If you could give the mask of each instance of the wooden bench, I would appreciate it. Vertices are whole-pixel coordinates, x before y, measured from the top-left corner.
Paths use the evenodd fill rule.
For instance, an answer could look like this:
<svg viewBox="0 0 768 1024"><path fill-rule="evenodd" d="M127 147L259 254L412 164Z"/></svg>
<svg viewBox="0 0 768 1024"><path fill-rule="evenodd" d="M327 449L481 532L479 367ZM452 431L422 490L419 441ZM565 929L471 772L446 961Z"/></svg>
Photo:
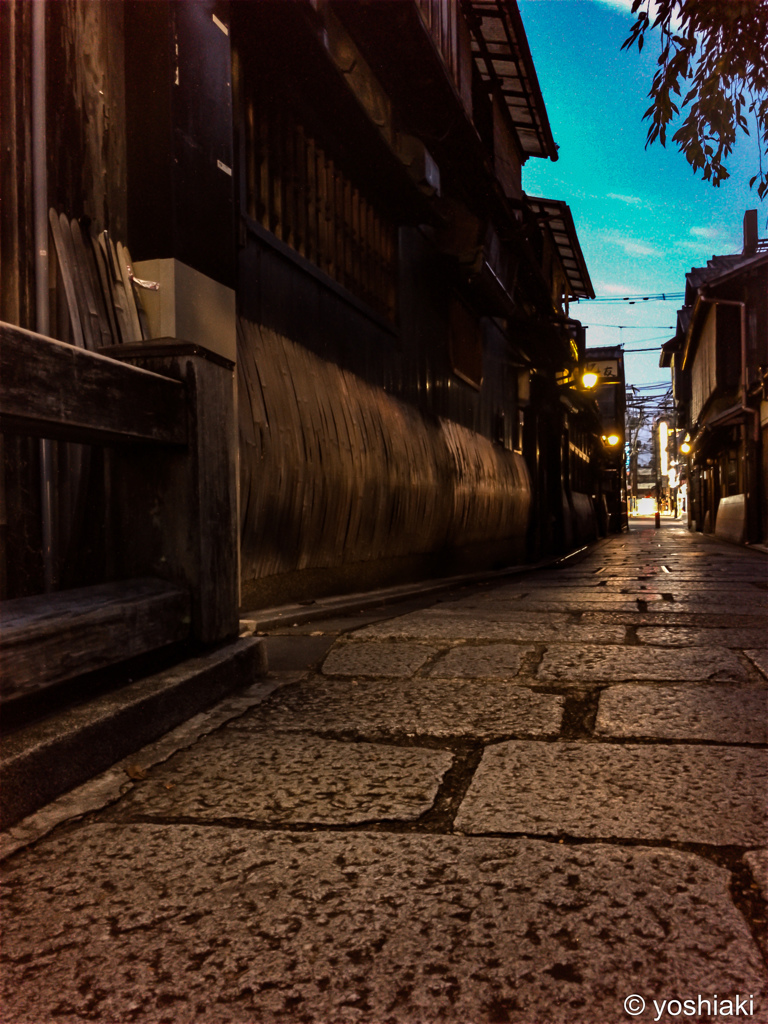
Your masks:
<svg viewBox="0 0 768 1024"><path fill-rule="evenodd" d="M181 382L115 360L5 323L0 323L0 432L11 432L62 440L96 444L145 443L187 445L187 405L185 389Z"/></svg>
<svg viewBox="0 0 768 1024"><path fill-rule="evenodd" d="M15 599L0 604L0 697L4 700L13 699L184 639L190 633L190 601L188 592L157 579L141 579L74 589L52 594Z"/></svg>
<svg viewBox="0 0 768 1024"><path fill-rule="evenodd" d="M88 351L0 322L0 431L111 447L108 488L115 497L112 562L122 581L0 602L0 697L11 700L186 638L207 645L238 636L237 547L233 365L203 349L168 339L160 345L118 346L107 355Z"/></svg>

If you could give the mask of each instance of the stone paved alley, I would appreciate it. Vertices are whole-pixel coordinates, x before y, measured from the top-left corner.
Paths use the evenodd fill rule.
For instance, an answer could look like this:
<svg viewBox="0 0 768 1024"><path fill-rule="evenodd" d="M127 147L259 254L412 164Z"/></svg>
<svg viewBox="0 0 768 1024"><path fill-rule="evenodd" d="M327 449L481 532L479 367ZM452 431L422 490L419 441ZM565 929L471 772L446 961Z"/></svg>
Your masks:
<svg viewBox="0 0 768 1024"><path fill-rule="evenodd" d="M293 1022L599 1024L623 1021L766 1021L767 761L768 631L765 555L714 542L669 521L658 531L648 519L594 547L584 560L350 618L285 627L268 638L272 677L180 729L4 836L3 1024L56 1022Z"/></svg>

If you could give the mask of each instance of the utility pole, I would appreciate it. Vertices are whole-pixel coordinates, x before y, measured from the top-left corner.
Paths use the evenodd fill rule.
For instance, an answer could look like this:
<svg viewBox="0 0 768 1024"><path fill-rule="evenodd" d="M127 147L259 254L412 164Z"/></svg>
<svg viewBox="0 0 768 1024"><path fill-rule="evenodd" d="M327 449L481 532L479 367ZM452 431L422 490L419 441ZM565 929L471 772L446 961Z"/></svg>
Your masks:
<svg viewBox="0 0 768 1024"><path fill-rule="evenodd" d="M655 489L656 501L655 524L656 529L660 529L661 491L661 468L660 464L661 460L659 430L660 422L657 417L654 421L653 432L654 467L655 473Z"/></svg>
<svg viewBox="0 0 768 1024"><path fill-rule="evenodd" d="M678 504L679 482L679 458L677 420L673 420L674 425L672 431L672 462L674 463L675 471L674 506L673 518L678 519ZM673 500L673 489L670 485L670 504Z"/></svg>

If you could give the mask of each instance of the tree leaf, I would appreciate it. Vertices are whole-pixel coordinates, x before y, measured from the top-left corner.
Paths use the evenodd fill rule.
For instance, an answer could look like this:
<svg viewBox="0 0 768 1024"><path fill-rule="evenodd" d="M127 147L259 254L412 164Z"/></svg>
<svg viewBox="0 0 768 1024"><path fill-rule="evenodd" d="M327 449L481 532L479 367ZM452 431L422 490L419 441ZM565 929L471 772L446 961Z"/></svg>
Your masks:
<svg viewBox="0 0 768 1024"><path fill-rule="evenodd" d="M689 107L683 123L672 137L693 169L716 187L730 175L724 162L735 145L737 130L749 134L748 122L743 113L746 95L757 131L759 172L750 179L750 188L757 184L761 199L768 191L768 173L762 170L768 159L768 0L741 2L717 0L656 0L653 25L648 14L649 0L633 0L632 11L636 19L621 48L628 49L636 43L641 53L648 31L661 33L660 53L649 93L652 103L642 116L651 122L645 146L657 140L666 144L666 128ZM683 85L686 91L679 108L671 99L672 94L680 96Z"/></svg>

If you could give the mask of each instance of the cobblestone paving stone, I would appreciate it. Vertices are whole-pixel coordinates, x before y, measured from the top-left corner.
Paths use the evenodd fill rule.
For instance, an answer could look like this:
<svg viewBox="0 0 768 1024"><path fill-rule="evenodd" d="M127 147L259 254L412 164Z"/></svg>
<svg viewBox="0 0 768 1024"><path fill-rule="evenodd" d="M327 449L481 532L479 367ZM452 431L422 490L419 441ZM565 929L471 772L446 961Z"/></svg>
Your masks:
<svg viewBox="0 0 768 1024"><path fill-rule="evenodd" d="M526 656L534 653L534 648L500 643L481 646L465 646L455 647L450 650L431 667L430 674L446 678L469 678L510 679L518 674Z"/></svg>
<svg viewBox="0 0 768 1024"><path fill-rule="evenodd" d="M581 615L579 621L586 624L593 623L630 625L640 627L652 627L671 626L676 629L685 627L734 629L746 627L763 632L767 621L765 614L751 614L744 612L728 612L721 609L716 613L707 613L703 615L699 612L679 609L675 612L666 612L667 604L661 604L641 612L637 609L629 612L586 610Z"/></svg>
<svg viewBox="0 0 768 1024"><path fill-rule="evenodd" d="M695 739L738 744L768 744L768 689L727 688L710 686L680 686L670 687L623 684L610 687L600 694L595 734L601 736L664 739Z"/></svg>
<svg viewBox="0 0 768 1024"><path fill-rule="evenodd" d="M681 603L674 603L664 600L660 595L640 598L642 607L635 598L625 595L616 595L615 599L604 599L599 596L587 598L559 599L562 595L558 592L556 597L548 598L534 597L524 603L527 609L544 613L551 612L585 612L610 609L615 612L634 613L643 610L651 609L670 614L683 615L688 609Z"/></svg>
<svg viewBox="0 0 768 1024"><path fill-rule="evenodd" d="M626 633L622 626L606 625L585 625L570 623L567 615L532 615L529 621L522 621L518 615L513 616L506 610L491 618L488 614L479 622L476 610L457 611L452 607L441 607L356 631L354 635L356 640L398 638L441 640L499 640L546 643L570 642L587 643L623 643Z"/></svg>
<svg viewBox="0 0 768 1024"><path fill-rule="evenodd" d="M749 629L737 628L697 628L682 626L671 627L657 626L640 626L637 630L637 638L640 643L655 646L727 647L734 648L759 648L768 647L768 630L756 628Z"/></svg>
<svg viewBox="0 0 768 1024"><path fill-rule="evenodd" d="M458 588L404 615L397 605L360 617L339 614L292 630L303 635L302 670L279 668L262 696L224 714L218 710L154 760L149 747L110 779L67 799L63 820L52 805L10 835L5 863L0 1019L6 1024L347 1024L592 1024L753 1021L768 1024L768 851L768 747L765 732L768 665L764 556L689 533L681 523L657 530L636 524L566 566ZM652 1001L697 998L722 1001L693 1015ZM292 649L290 619L276 634L284 660ZM645 999L645 1011L631 1016L624 1001L632 993Z"/></svg>
<svg viewBox="0 0 768 1024"><path fill-rule="evenodd" d="M614 745L579 742L549 744L526 741L512 741L487 747L456 820L456 827L467 833L492 832L676 841L717 845L753 845L768 842L768 751L710 746L697 748L677 745Z"/></svg>
<svg viewBox="0 0 768 1024"><path fill-rule="evenodd" d="M304 822L347 824L376 819L414 820L431 807L442 777L453 761L450 752L365 743L347 744L303 734L287 745L284 736L262 732L256 744L247 732L225 731L206 737L189 750L181 752L165 764L153 769L129 797L125 806L129 812L217 820L230 817L275 823Z"/></svg>
<svg viewBox="0 0 768 1024"><path fill-rule="evenodd" d="M705 682L712 679L727 680L747 680L748 671L733 651L721 648L706 648L673 650L649 648L640 654L636 649L629 653L626 648L591 645L577 646L563 645L556 648L548 648L538 669L538 678L553 681L572 678L602 681L636 680L654 678L664 680L685 680Z"/></svg>
<svg viewBox="0 0 768 1024"><path fill-rule="evenodd" d="M418 643L382 644L378 645L358 643L354 641L346 641L333 648L325 661L323 671L328 675L351 676L360 675L365 676L390 677L410 676L441 649L437 647Z"/></svg>
<svg viewBox="0 0 768 1024"><path fill-rule="evenodd" d="M285 1024L289 1021L472 1022L479 1020L545 1024L625 1019L621 1007L629 993L692 995L699 993L753 993L759 1021L766 1006L760 997L764 968L741 916L729 903L728 872L696 856L680 852L592 845L569 848L530 840L472 839L444 836L247 833L211 826L96 825L46 843L35 860L13 864L6 925L5 1024L56 1019L57 1024L75 1021L262 1022ZM83 861L100 884L93 889L71 865ZM33 913L29 913L28 891L38 893Z"/></svg>
<svg viewBox="0 0 768 1024"><path fill-rule="evenodd" d="M487 739L515 736L554 737L559 733L565 696L537 693L524 687L483 679L480 690L476 681L428 678L412 680L368 680L355 683L352 701L349 681L314 678L269 701L259 709L232 721L231 729L350 733L375 740L420 736L433 738L472 737Z"/></svg>

